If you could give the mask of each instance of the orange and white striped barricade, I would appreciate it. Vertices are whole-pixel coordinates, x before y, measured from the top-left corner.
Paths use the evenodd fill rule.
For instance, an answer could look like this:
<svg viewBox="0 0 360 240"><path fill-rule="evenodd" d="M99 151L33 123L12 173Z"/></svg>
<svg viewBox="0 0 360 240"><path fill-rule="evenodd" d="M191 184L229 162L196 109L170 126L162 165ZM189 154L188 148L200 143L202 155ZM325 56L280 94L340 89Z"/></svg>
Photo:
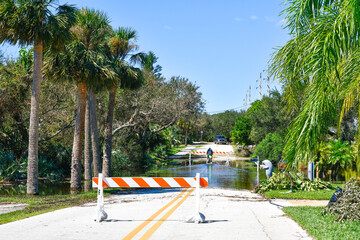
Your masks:
<svg viewBox="0 0 360 240"><path fill-rule="evenodd" d="M195 223L204 222L205 218L199 211L200 197L200 193L199 191L200 187L208 187L208 178L200 178L200 173L197 173L195 178L191 177L109 177L103 178L103 175L100 173L98 178L92 178L92 184L93 188L98 188L97 195L97 205L96 212L95 221L99 222L103 220L107 219L107 214L104 209L104 203L103 188L192 188L196 187L196 204L195 209L196 213L194 219Z"/></svg>
<svg viewBox="0 0 360 240"><path fill-rule="evenodd" d="M204 155L207 153L204 151L190 151L189 154L189 164L191 167L191 156L192 154L197 155Z"/></svg>

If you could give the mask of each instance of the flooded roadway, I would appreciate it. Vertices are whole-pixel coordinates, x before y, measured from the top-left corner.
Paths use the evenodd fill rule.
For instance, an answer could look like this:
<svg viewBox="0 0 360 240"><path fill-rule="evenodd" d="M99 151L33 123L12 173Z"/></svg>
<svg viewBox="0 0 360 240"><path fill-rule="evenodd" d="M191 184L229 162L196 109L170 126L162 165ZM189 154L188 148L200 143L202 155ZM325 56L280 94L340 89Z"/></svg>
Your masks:
<svg viewBox="0 0 360 240"><path fill-rule="evenodd" d="M234 189L253 189L256 184L256 176L257 172L255 164L247 161L238 160L230 162L230 166L221 165L217 164L202 164L189 166L177 167L170 168L157 170L156 172L150 172L146 173L147 176L154 177L195 177L196 173L200 173L200 177L208 177L209 187L219 188ZM260 171L260 181L266 178L264 171Z"/></svg>

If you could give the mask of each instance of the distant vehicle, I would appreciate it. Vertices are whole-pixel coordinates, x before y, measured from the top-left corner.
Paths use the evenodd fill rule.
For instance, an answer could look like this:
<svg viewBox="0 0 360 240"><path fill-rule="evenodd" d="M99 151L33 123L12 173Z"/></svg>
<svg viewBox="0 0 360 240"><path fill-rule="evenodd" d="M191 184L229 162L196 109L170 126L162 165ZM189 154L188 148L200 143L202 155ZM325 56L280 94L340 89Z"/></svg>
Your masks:
<svg viewBox="0 0 360 240"><path fill-rule="evenodd" d="M216 135L214 142L216 144L227 144L228 142L224 136L222 135Z"/></svg>

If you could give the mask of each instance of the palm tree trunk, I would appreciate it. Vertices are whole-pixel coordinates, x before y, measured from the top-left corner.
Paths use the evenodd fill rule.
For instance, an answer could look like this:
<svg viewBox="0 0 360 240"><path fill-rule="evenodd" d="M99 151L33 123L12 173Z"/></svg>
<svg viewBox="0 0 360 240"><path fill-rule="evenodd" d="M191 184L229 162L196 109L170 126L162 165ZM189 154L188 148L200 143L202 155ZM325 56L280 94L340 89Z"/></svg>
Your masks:
<svg viewBox="0 0 360 240"><path fill-rule="evenodd" d="M31 100L30 124L29 129L29 138L28 155L27 178L27 195L34 195L38 194L38 148L39 126L39 113L40 91L42 78L42 74L41 70L42 68L42 64L43 46L42 41L34 42L34 61L33 80Z"/></svg>
<svg viewBox="0 0 360 240"><path fill-rule="evenodd" d="M98 136L97 115L96 117L96 97L93 91L94 90L89 89L90 110L90 114L91 134L92 149L93 161L93 167L94 175L96 178L101 171L100 154L100 152Z"/></svg>
<svg viewBox="0 0 360 240"><path fill-rule="evenodd" d="M109 92L108 113L105 128L104 150L103 153L103 173L104 177L110 177L111 163L112 140L112 131L113 115L115 103L116 89L116 87L112 88Z"/></svg>
<svg viewBox="0 0 360 240"><path fill-rule="evenodd" d="M86 181L91 179L91 141L90 124L91 126L90 114L91 110L89 98L90 98L89 93L89 88L87 91L87 99L85 115L85 134L84 153L84 180Z"/></svg>
<svg viewBox="0 0 360 240"><path fill-rule="evenodd" d="M78 90L77 94L78 98L78 103L76 120L74 136L73 147L72 151L71 174L70 187L72 195L78 193L81 191L81 167L82 151L82 147L84 132L84 126L85 114L87 89L85 83L79 82L77 91Z"/></svg>
<svg viewBox="0 0 360 240"><path fill-rule="evenodd" d="M188 130L189 129L185 128L185 142L184 140L185 144L184 142L185 146L187 146L188 138Z"/></svg>

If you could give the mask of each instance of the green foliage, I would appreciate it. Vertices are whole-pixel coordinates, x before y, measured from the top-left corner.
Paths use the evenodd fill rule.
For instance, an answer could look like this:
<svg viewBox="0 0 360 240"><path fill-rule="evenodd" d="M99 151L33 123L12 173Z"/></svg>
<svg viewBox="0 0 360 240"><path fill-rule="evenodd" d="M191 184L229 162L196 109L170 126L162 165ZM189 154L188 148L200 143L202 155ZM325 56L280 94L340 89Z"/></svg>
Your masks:
<svg viewBox="0 0 360 240"><path fill-rule="evenodd" d="M113 176L121 176L123 170L127 170L133 168L133 164L128 157L124 157L121 151L119 150L117 150L112 152L112 155L111 160L112 158L111 165L111 169Z"/></svg>
<svg viewBox="0 0 360 240"><path fill-rule="evenodd" d="M16 161L13 154L7 154L3 152L0 149L0 180L3 181L13 181L17 179L22 179L26 177L26 163L23 161Z"/></svg>
<svg viewBox="0 0 360 240"><path fill-rule="evenodd" d="M258 187L256 191L260 193L263 193L270 190L291 190L291 177L293 180L293 190L312 191L324 189L333 189L332 185L317 178L312 181L304 177L301 173L292 174L281 173L274 173L272 177L262 182Z"/></svg>
<svg viewBox="0 0 360 240"><path fill-rule="evenodd" d="M55 159L50 159L46 157L39 157L38 164L38 176L42 178L46 178L50 180L51 181L57 181L62 180L64 176L63 171L60 167L59 169L59 165ZM70 166L67 167L70 168Z"/></svg>
<svg viewBox="0 0 360 240"><path fill-rule="evenodd" d="M253 102L251 106L246 113L246 116L249 120L251 124L251 128L250 139L253 143L259 143L269 133L277 133L285 137L287 127L290 122L290 117L284 111L284 104L282 101L282 95L277 91L272 91L269 97L264 97L260 100Z"/></svg>
<svg viewBox="0 0 360 240"><path fill-rule="evenodd" d="M224 111L226 112L210 115L206 114L206 113L202 115L199 121L197 122L194 130L197 131L197 139L200 140L200 131L203 131L203 141L214 141L215 135L222 135L229 140L231 139L231 131L233 130L238 117L240 117L244 114L236 111Z"/></svg>
<svg viewBox="0 0 360 240"><path fill-rule="evenodd" d="M344 190L340 198L330 207L326 207L323 212L324 214L328 213L335 216L337 221L355 221L360 222L360 180L354 178L346 183Z"/></svg>
<svg viewBox="0 0 360 240"><path fill-rule="evenodd" d="M249 145L251 142L249 138L251 130L251 127L249 119L243 114L242 116L236 118L236 122L235 125L234 130L231 131L231 138L235 143L239 143L241 145Z"/></svg>
<svg viewBox="0 0 360 240"><path fill-rule="evenodd" d="M156 146L155 150L153 151L153 155L157 157L157 158L166 159L168 155L167 154L168 149L166 145L159 144L161 145Z"/></svg>
<svg viewBox="0 0 360 240"><path fill-rule="evenodd" d="M351 145L346 140L344 143L340 137L337 141L330 140L326 143L322 142L320 146L319 153L318 161L316 163L320 170L326 173L328 170L332 170L332 179L335 179L338 175L340 170L344 171L344 170L349 169L356 165L355 159L353 153L353 149Z"/></svg>
<svg viewBox="0 0 360 240"><path fill-rule="evenodd" d="M354 108L358 109L359 93L360 68L358 63L360 58L359 43L359 31L360 16L358 12L359 4L354 1L307 1L296 0L287 2L287 8L282 12L288 20L287 27L291 34L292 39L274 53L272 60L272 72L275 78L278 78L283 85L285 99L289 113L295 110L299 114L294 120L290 127L286 145L284 149L285 157L289 163L289 167L296 167L299 162L305 162L313 160L316 156L321 142L326 140L329 128L337 124L339 137L341 122L347 112ZM360 139L360 133L358 135L357 143ZM359 159L359 155L355 156Z"/></svg>
<svg viewBox="0 0 360 240"><path fill-rule="evenodd" d="M276 133L268 133L264 139L257 145L254 152L254 156L258 156L262 159L268 159L275 162L281 161L283 148L284 146L284 142L283 138L280 134Z"/></svg>
<svg viewBox="0 0 360 240"><path fill-rule="evenodd" d="M293 219L303 228L310 234L315 238L319 240L337 240L342 239L351 240L355 240L359 239L360 226L359 222L351 222L339 223L335 221L335 217L330 215L325 215L325 216L321 214L323 207L286 207L282 210Z"/></svg>

